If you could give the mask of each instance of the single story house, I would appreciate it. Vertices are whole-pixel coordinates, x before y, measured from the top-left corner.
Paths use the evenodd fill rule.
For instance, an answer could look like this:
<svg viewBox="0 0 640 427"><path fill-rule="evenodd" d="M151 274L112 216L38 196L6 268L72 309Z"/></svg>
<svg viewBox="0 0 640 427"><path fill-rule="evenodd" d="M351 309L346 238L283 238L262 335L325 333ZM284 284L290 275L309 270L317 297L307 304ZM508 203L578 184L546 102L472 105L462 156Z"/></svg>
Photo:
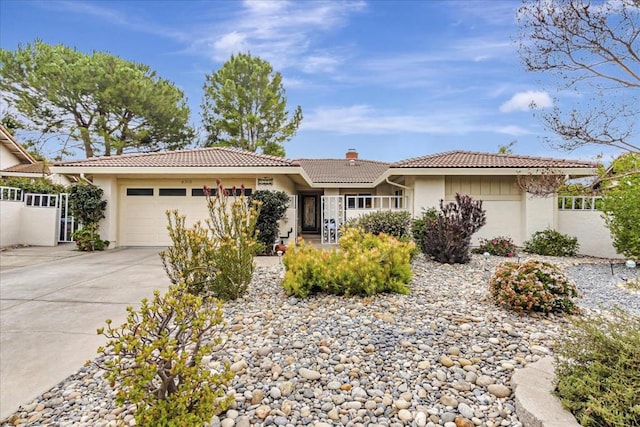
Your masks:
<svg viewBox="0 0 640 427"><path fill-rule="evenodd" d="M487 214L487 223L475 238L508 235L519 245L534 232L557 225L557 196L536 197L523 191L517 183L517 177L523 175L534 176L552 172L572 178L594 175L597 164L590 162L506 154L454 151L418 157L392 163L360 159L356 150L349 150L342 159L301 159L293 160L229 148L214 147L179 151L122 155L69 161L56 164L50 168L54 173L79 176L102 188L107 202L106 216L101 225L101 236L111 242L110 248L121 246L164 246L170 244L167 229L166 210L178 209L192 223L207 216L202 186L214 187L218 178L226 188L245 186L247 194L257 190L282 190L291 196L291 205L280 227L282 238L291 242L299 235L317 235L326 243L335 243L340 225L349 218L376 210L405 210L418 217L425 208L438 207L440 200L452 201L456 193L466 194L483 201Z"/></svg>

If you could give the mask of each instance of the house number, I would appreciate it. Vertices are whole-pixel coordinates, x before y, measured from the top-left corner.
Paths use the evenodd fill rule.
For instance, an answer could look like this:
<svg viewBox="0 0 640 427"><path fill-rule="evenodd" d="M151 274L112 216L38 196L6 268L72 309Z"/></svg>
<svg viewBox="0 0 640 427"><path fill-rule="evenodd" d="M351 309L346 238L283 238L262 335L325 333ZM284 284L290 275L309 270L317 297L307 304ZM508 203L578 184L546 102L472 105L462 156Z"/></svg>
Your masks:
<svg viewBox="0 0 640 427"><path fill-rule="evenodd" d="M183 179L182 181L181 179L181 184L191 184L192 182L192 180L188 179Z"/></svg>

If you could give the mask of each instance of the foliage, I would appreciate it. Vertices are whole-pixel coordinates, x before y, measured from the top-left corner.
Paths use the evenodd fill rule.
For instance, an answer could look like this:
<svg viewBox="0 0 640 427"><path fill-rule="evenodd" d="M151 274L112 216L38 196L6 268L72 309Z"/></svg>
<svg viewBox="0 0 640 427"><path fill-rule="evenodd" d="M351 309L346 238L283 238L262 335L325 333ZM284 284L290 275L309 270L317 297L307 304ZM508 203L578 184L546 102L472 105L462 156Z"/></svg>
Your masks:
<svg viewBox="0 0 640 427"><path fill-rule="evenodd" d="M606 191L603 196L601 208L607 225L614 240L613 244L617 252L631 258L640 259L640 174L626 176L618 181L616 186Z"/></svg>
<svg viewBox="0 0 640 427"><path fill-rule="evenodd" d="M100 237L97 223L89 223L73 233L72 237L75 241L78 250L83 251L103 251L109 246L110 242L107 240L102 240Z"/></svg>
<svg viewBox="0 0 640 427"><path fill-rule="evenodd" d="M594 192L590 185L583 184L579 183L565 183L557 189L558 196L590 196L594 195Z"/></svg>
<svg viewBox="0 0 640 427"><path fill-rule="evenodd" d="M128 61L108 53L100 52L86 54L63 45L50 45L41 41L21 46L15 51L0 49L0 89L5 100L23 116L32 130L46 134L63 136L68 139L60 149L65 150L69 138L74 141L80 141L86 156L120 154L126 151L157 151L163 149L176 149L184 147L193 138L193 130L188 126L189 112L184 94L172 82L160 78L148 66Z"/></svg>
<svg viewBox="0 0 640 427"><path fill-rule="evenodd" d="M507 262L499 265L489 282L490 291L493 298L497 303L505 305L519 312L528 311L552 312L554 311L571 313L576 309L571 299L577 296L577 290L575 286L558 267L550 263L532 260L524 263Z"/></svg>
<svg viewBox="0 0 640 427"><path fill-rule="evenodd" d="M472 235L487 222L481 200L475 201L469 196L456 194L455 201L445 205L443 200L440 201L440 211L434 219L427 221L422 243L424 253L440 263L467 263L470 258L470 244Z"/></svg>
<svg viewBox="0 0 640 427"><path fill-rule="evenodd" d="M375 211L350 220L344 226L348 228L353 227L358 227L363 228L364 232L376 235L384 233L392 236L398 239L408 239L412 237L411 230L412 222L410 213L406 211Z"/></svg>
<svg viewBox="0 0 640 427"><path fill-rule="evenodd" d="M523 247L523 251L530 253L549 256L573 256L577 253L579 246L577 237L573 237L559 232L552 229L546 229L546 230L535 232L530 239L524 242Z"/></svg>
<svg viewBox="0 0 640 427"><path fill-rule="evenodd" d="M386 234L375 235L365 232L360 227L346 228L339 240L339 250L328 251L310 246L301 241L298 246L286 252L283 259L286 270L282 285L287 293L303 298L315 293L322 292L341 295L371 295L383 292L409 293L407 285L411 278L410 258L414 247L413 242L402 242Z"/></svg>
<svg viewBox="0 0 640 427"><path fill-rule="evenodd" d="M517 140L514 140L504 145L499 145L498 150L498 154L514 154L513 147L517 144Z"/></svg>
<svg viewBox="0 0 640 427"><path fill-rule="evenodd" d="M110 319L106 321L107 327L98 329L98 334L104 335L109 341L97 351L107 357L97 364L106 371L105 377L116 390L116 403L121 406L136 404L135 419L138 426L194 426L208 424L214 414L226 410L232 402L232 396L225 396L225 388L234 376L227 364L221 372L213 372L203 365L203 357L210 355L213 347L222 343L219 325L223 324L221 302L203 299L188 292L183 285L171 286L162 297L157 289L151 302L144 298L138 311L129 305L127 320L119 327L113 327Z"/></svg>
<svg viewBox="0 0 640 427"><path fill-rule="evenodd" d="M176 210L166 212L168 223L167 229L173 244L164 251L160 252L164 268L172 284L176 285L182 283L191 294L202 295L214 288L214 280L216 273L215 258L215 246L211 242L208 229L203 227L201 222L197 222L191 227L186 227L186 217Z"/></svg>
<svg viewBox="0 0 640 427"><path fill-rule="evenodd" d="M2 186L19 188L23 190L24 193L47 194L59 194L67 191L65 186L53 183L45 178L35 178L37 179L21 177L6 177L0 181Z"/></svg>
<svg viewBox="0 0 640 427"><path fill-rule="evenodd" d="M499 236L491 239L480 239L479 247L473 250L474 253L483 253L487 252L492 255L506 257L514 257L518 248L510 237Z"/></svg>
<svg viewBox="0 0 640 427"><path fill-rule="evenodd" d="M262 252L268 254L272 253L274 244L278 240L279 234L279 226L278 222L284 218L287 209L289 205L289 197L284 191L278 191L260 190L255 192L250 196L249 201L255 200L261 202L261 209L256 224L256 228L259 232L257 237L262 244L263 248Z"/></svg>
<svg viewBox="0 0 640 427"><path fill-rule="evenodd" d="M589 95L583 106L571 101L572 109L563 111L563 99L554 99L552 112L542 113L543 123L561 139L560 147L570 150L588 144L599 144L637 152L640 148L634 141L634 126L640 113L640 101L637 91L640 87L640 76L637 72L640 64L640 12L637 0L627 0L594 3L587 0L562 0L552 3L536 0L524 0L518 14L521 30L519 48L521 58L528 71L548 73L554 78L549 81L560 82L557 93L563 93L565 89Z"/></svg>
<svg viewBox="0 0 640 427"><path fill-rule="evenodd" d="M572 412L582 426L593 427L623 427L640 425L640 346L640 317L621 311L616 311L611 316L599 315L583 318L577 317L572 320L573 326L568 333L563 335L556 350L556 369L557 393L564 407Z"/></svg>
<svg viewBox="0 0 640 427"><path fill-rule="evenodd" d="M92 185L84 184L75 184L69 187L69 207L72 214L82 225L82 229L74 232L73 236L79 249L85 251L103 250L108 246L109 242L100 238L99 231L99 221L105 217L104 212L108 201L102 200L103 192L101 188Z"/></svg>
<svg viewBox="0 0 640 427"><path fill-rule="evenodd" d="M209 216L205 221L206 227L197 222L192 228L185 227L185 218L176 211L167 213L169 222L168 229L173 245L166 250L160 253L166 271L173 284L184 282L187 289L195 294L207 293L223 300L236 299L245 293L254 271L253 258L256 254L258 247L256 224L260 211L261 202L255 200L249 203L244 195L236 196L235 186L230 196L218 179L218 187L213 196L209 188L205 187L206 200Z"/></svg>
<svg viewBox="0 0 640 427"><path fill-rule="evenodd" d="M420 217L413 220L412 223L412 232L413 238L416 244L422 252L425 252L424 242L426 234L426 230L429 225L430 224L437 219L439 211L435 208L430 208L426 210L423 209Z"/></svg>
<svg viewBox="0 0 640 427"><path fill-rule="evenodd" d="M287 117L285 92L280 72L273 73L272 65L261 58L241 53L230 58L217 72L207 76L204 88L204 100L202 106L202 122L208 134L207 146L231 146L254 152L260 150L265 154L284 156L285 152L282 144L293 137L302 119L302 112L299 105L292 116Z"/></svg>

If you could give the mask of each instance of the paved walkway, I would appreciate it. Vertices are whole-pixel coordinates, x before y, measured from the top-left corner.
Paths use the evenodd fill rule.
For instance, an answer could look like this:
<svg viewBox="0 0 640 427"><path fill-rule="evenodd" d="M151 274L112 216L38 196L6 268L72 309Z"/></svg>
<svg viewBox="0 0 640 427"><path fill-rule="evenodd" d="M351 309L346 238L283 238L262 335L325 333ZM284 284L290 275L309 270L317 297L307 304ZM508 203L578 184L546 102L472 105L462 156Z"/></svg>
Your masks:
<svg viewBox="0 0 640 427"><path fill-rule="evenodd" d="M105 338L96 334L96 329L104 324L104 319L111 318L117 325L126 319L126 305L138 305L142 298L151 297L154 289L166 289L169 283L158 255L160 248L115 249L104 252L84 253L76 251L73 243L52 248L34 247L14 249L0 252L0 419L7 417L23 404L49 389L79 369L86 361L95 357L97 347L103 344Z"/></svg>

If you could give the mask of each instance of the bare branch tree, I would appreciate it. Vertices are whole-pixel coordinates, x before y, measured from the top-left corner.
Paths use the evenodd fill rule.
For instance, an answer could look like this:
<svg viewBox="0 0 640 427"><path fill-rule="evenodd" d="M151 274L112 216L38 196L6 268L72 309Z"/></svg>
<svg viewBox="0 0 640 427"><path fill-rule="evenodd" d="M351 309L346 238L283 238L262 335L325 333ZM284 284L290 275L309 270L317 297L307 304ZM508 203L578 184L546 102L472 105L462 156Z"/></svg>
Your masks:
<svg viewBox="0 0 640 427"><path fill-rule="evenodd" d="M528 71L551 73L559 78L559 89L571 89L577 92L585 102L585 106L575 104L568 110L559 106L557 96L553 112L541 113L544 124L563 140L556 145L569 150L588 144L598 144L615 147L632 152L640 152L640 145L634 138L634 129L640 117L640 99L638 94L640 87L640 0L595 1L583 0L524 0L517 14L520 24L519 52L523 63Z"/></svg>

